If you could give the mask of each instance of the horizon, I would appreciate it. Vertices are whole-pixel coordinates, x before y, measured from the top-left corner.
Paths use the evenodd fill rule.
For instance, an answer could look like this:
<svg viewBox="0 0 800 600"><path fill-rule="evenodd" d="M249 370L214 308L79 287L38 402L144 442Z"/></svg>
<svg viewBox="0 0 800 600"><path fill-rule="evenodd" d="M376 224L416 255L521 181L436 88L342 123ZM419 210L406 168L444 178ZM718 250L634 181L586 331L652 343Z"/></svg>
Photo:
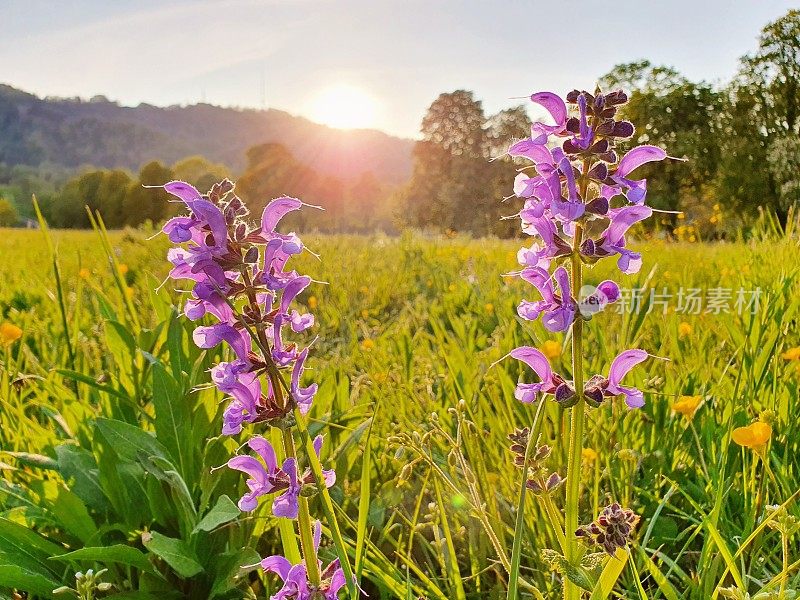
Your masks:
<svg viewBox="0 0 800 600"><path fill-rule="evenodd" d="M12 0L2 9L8 32L0 41L0 61L7 84L42 97L69 98L103 96L123 106L149 104L162 107L204 104L237 109L278 109L336 129L373 129L407 139L419 139L419 125L427 107L442 92L458 89L473 90L488 114L521 103L533 91L545 89L565 93L568 81L583 81L586 89L616 64L643 59L675 68L688 78L723 85L736 73L740 57L755 49L760 28L794 5L785 1L747 3L732 10L722 0L696 5L684 0L665 6L642 6L630 1L620 2L613 12L600 2L581 2L581 11L596 13L594 29L575 33L566 45L559 29L550 25L568 19L571 12L541 3L512 3L507 11L495 11L492 3L445 1L408 8L408 3L372 5L361 0L343 3L259 2L248 0L161 3L147 0L134 7L88 0L65 6L50 1L26 2ZM215 28L236 33L236 37L206 35L197 44L197 32L211 32ZM519 22L533 23L524 35L514 34ZM352 17L357 11L360 28L352 29ZM307 51L310 39L323 52ZM614 43L625 34L625 44Z"/></svg>

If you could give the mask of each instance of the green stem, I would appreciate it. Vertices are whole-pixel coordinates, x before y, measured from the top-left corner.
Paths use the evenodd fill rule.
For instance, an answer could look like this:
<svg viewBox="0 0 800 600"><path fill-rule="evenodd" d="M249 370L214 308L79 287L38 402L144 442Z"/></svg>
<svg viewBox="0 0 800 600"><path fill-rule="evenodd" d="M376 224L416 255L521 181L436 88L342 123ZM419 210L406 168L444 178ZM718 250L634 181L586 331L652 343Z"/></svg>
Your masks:
<svg viewBox="0 0 800 600"><path fill-rule="evenodd" d="M569 438L569 448L566 489L565 525L566 547L566 560L575 565L579 558L579 543L575 533L579 525L579 515L581 464L584 430L583 369L583 321L579 314L572 326L572 367L575 392L577 396L577 403L571 408ZM576 225L573 244L571 284L573 297L578 299L582 285L582 266L579 253L582 239L582 226ZM564 589L564 600L579 600L581 592L578 586L566 579Z"/></svg>
<svg viewBox="0 0 800 600"><path fill-rule="evenodd" d="M533 449L536 445L540 420L545 402L540 400L535 417L529 432L529 436L525 451L524 464L522 471L522 479L519 492L511 560L507 600L517 600L520 568L522 539L524 532L525 503L526 499L528 474L528 464Z"/></svg>
<svg viewBox="0 0 800 600"><path fill-rule="evenodd" d="M312 585L316 587L320 585L321 581L321 576L315 547L313 539L313 525L310 514L307 498L300 496L298 499L299 508L298 521L302 551L309 580ZM283 445L287 457L297 459L297 454L294 440L291 428L286 428L282 430L283 438Z"/></svg>
<svg viewBox="0 0 800 600"><path fill-rule="evenodd" d="M572 325L572 372L577 402L571 409L570 420L568 466L567 470L565 515L566 559L574 566L580 558L580 548L576 533L579 523L580 485L581 477L585 411L583 393L584 382L583 365L583 328L584 322L579 311ZM578 222L575 227L571 258L571 291L574 299L579 300L582 286L582 265L580 251L583 235L583 226ZM580 600L581 592L579 587L565 578L564 600ZM580 189L581 199L587 200L589 160L584 160Z"/></svg>

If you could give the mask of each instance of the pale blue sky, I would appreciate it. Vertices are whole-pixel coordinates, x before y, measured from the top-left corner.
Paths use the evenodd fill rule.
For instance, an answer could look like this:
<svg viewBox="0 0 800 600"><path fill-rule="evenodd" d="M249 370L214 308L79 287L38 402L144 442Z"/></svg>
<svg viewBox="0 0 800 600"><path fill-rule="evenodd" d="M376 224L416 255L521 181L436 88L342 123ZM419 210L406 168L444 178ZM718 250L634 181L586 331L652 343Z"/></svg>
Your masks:
<svg viewBox="0 0 800 600"><path fill-rule="evenodd" d="M378 100L373 126L396 134L414 138L425 109L440 92L460 88L473 89L490 112L517 102L509 99L546 88L563 93L575 87L589 87L614 64L646 57L655 63L671 65L691 78L719 82L732 77L740 56L754 49L760 28L799 3L776 0L673 0L668 2L576 0L572 1L328 0L200 0L195 1L37 0L0 0L0 81L43 95L84 96L103 94L126 105L147 102L159 105L191 103L203 99L214 104L261 107L264 80L267 105L309 116L314 99L327 87L343 83L360 88Z"/></svg>

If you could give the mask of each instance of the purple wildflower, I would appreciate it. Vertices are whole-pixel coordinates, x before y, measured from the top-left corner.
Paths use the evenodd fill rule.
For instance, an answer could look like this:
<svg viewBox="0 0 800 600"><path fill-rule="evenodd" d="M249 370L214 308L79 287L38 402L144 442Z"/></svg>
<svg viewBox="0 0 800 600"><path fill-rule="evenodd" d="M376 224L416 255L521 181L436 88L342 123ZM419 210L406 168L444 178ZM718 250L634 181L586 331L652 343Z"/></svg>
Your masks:
<svg viewBox="0 0 800 600"><path fill-rule="evenodd" d="M264 437L254 436L247 443L251 450L255 451L261 460L249 455L236 455L227 462L228 467L245 473L251 477L246 481L249 491L239 500L238 507L244 511L254 511L260 497L281 492L273 502L272 508L274 516L295 519L299 511L298 499L304 485L314 484L315 480L310 470L306 470L301 476L298 475L297 460L292 457L285 459L282 465L278 466L275 452L271 444ZM331 470L322 470L325 486L330 488L335 482L335 472ZM313 441L314 450L319 458L323 439L320 434Z"/></svg>
<svg viewBox="0 0 800 600"><path fill-rule="evenodd" d="M321 574L321 580L319 586L313 586L308 579L306 561L293 565L283 556L275 555L263 559L259 564L265 571L277 574L283 582L283 587L275 594L271 596L271 600L336 600L340 591L346 584L346 578L337 558L324 568L320 560L319 567ZM321 527L318 521L314 529L314 548L318 551L321 535Z"/></svg>
<svg viewBox="0 0 800 600"><path fill-rule="evenodd" d="M525 320L535 320L542 314L542 322L546 329L553 332L564 331L569 328L574 319L578 309L577 303L570 293L569 275L564 267L559 267L554 273L553 277L558 284L561 294L557 295L548 272L539 267L529 267L520 272L520 277L537 288L543 299L535 302L523 300L518 307L518 314Z"/></svg>

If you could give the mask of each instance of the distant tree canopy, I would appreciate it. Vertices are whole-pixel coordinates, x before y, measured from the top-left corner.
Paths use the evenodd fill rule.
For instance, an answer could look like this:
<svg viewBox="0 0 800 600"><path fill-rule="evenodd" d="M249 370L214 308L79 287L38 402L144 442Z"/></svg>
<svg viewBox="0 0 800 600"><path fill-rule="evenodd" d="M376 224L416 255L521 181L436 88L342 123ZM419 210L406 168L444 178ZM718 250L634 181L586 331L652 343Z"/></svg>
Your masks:
<svg viewBox="0 0 800 600"><path fill-rule="evenodd" d="M234 163L227 160L228 150L255 136L262 116L255 111L229 112L206 105L171 111L141 105L135 111L148 125L146 136L140 126L113 121L123 109L101 98L91 102L47 102L0 84L0 197L5 199L3 222L32 219L31 194L36 194L48 220L56 227L88 227L87 207L100 212L108 228L163 221L178 210L163 191L144 186L159 185L173 178L187 181L203 192L224 177L238 178L237 191L248 202L255 219L269 199L289 194L326 210L290 215L288 225L324 231L363 232L404 226L505 236L518 233L513 221L500 219L518 210L520 202L500 202L511 194L517 169L531 166L511 159L505 153L511 142L529 135L531 122L525 106L511 107L489 116L473 93L463 89L441 94L430 106L421 122L421 139L413 144L411 179L397 183L407 172L409 142L372 132L364 144L346 151L345 145L363 134L341 135L307 123L306 135L296 136L302 120L271 111L269 122L282 123L276 135L258 135L264 140L279 138L287 143L262 143L247 149L244 172L231 172L229 165L241 167L241 149ZM766 208L785 221L790 207L800 201L800 10L794 9L762 28L755 51L743 58L736 76L726 86L691 81L676 70L644 60L617 65L599 79L601 89L623 88L631 98L621 113L637 127L629 145L648 143L664 147L672 157L686 159L644 166L636 173L648 178L648 202L662 211L684 211L687 221L706 222L708 235L727 235ZM83 164L102 156L102 164L129 164L115 160L140 154L152 142L153 130L175 133L176 123L191 131L200 155L188 156L169 166L155 160L144 165L136 175L124 170L86 169L79 172L49 163L61 144L69 147L69 165ZM673 230L679 218L664 213L647 225ZM214 120L213 135L199 135L197 123ZM156 146L172 149L173 136L164 136ZM22 123L22 114L38 116L35 126ZM95 118L107 113L108 123ZM233 117L235 127L222 118Z"/></svg>
<svg viewBox="0 0 800 600"><path fill-rule="evenodd" d="M286 195L300 198L306 203L321 206L325 212L304 211L290 216L287 221L292 226L325 231L365 232L377 229L392 230L394 226L390 200L392 188L383 184L370 172L362 173L356 180L344 180L317 172L311 167L301 163L284 147L278 144L265 144L251 148L247 153L247 167L237 182L237 191L246 202L252 213L259 214L268 201L276 197Z"/></svg>
<svg viewBox="0 0 800 600"><path fill-rule="evenodd" d="M503 156L511 137L524 137L530 126L530 121L523 107L506 110L487 118L480 101L474 99L473 92L458 90L450 93L443 93L432 103L423 119L421 130L423 139L415 145L412 178L403 191L404 219L407 224L418 227L432 227L444 230L466 231L477 234L509 235L514 225L500 220L504 206L498 202L514 178L516 166L509 158Z"/></svg>

